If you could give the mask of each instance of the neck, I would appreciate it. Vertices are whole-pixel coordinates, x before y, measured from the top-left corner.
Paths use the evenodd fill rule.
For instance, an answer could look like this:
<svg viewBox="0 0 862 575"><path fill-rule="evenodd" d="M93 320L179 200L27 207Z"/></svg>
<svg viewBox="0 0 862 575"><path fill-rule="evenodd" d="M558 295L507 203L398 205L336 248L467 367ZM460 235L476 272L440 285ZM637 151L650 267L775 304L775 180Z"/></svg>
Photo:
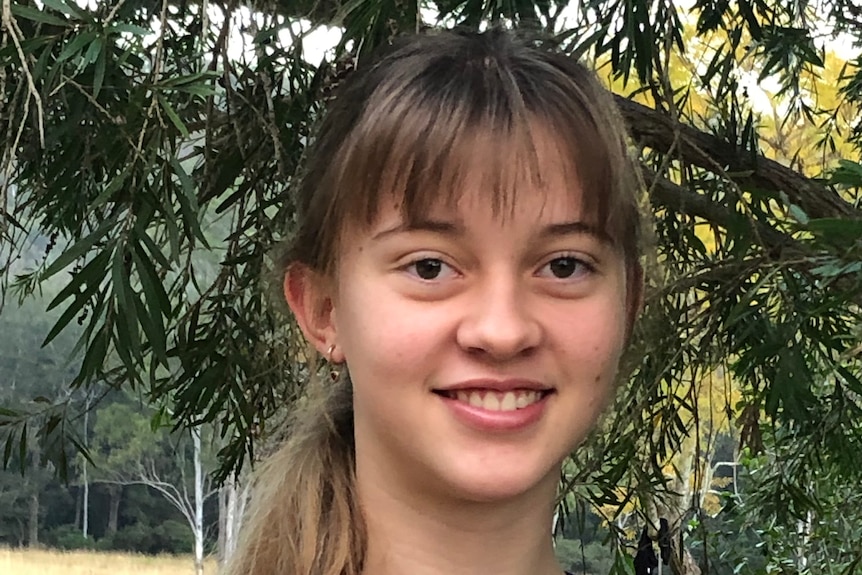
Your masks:
<svg viewBox="0 0 862 575"><path fill-rule="evenodd" d="M527 494L504 502L473 502L440 497L419 497L415 488L402 489L390 474L387 478L365 477L358 468L357 485L368 531L368 546L363 575L556 575L562 574L554 554L551 532L553 513L552 503L556 490L557 478L552 476Z"/></svg>

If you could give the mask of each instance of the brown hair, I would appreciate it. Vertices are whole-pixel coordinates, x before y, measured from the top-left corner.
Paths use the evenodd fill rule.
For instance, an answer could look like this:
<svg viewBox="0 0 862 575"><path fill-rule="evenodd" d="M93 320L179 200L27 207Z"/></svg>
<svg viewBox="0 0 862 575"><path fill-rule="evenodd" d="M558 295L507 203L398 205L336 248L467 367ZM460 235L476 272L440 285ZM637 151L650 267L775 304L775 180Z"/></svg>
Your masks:
<svg viewBox="0 0 862 575"><path fill-rule="evenodd" d="M340 236L346 225L371 225L381 201L399 200L408 221L420 216L432 202L457 200L465 175L479 169L488 185L489 200L499 214L512 209L522 183L543 181L536 162L534 130L543 128L552 133L562 157L571 159L566 172L581 185L585 213L621 249L630 265L637 265L641 240L636 174L628 154L625 132L611 97L588 70L569 57L550 48L496 28L484 33L436 32L400 39L373 63L359 66L340 86L311 145L296 192L299 223L285 265L304 265L325 275L335 272ZM241 543L228 568L229 574L357 575L361 572L366 544L364 522L355 496L352 391L346 375L333 385L316 386L290 420L288 441L263 467L254 486L254 500Z"/></svg>

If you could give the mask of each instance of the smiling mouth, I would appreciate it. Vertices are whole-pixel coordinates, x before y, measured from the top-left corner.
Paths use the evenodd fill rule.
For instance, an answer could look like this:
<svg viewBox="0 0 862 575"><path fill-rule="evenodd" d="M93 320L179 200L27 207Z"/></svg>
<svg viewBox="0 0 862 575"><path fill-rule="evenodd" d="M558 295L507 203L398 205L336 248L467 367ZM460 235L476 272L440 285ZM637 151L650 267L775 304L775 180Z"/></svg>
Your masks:
<svg viewBox="0 0 862 575"><path fill-rule="evenodd" d="M443 397L489 411L514 411L522 409L539 402L553 391L529 390L515 390L503 392L490 390L440 390L434 392Z"/></svg>

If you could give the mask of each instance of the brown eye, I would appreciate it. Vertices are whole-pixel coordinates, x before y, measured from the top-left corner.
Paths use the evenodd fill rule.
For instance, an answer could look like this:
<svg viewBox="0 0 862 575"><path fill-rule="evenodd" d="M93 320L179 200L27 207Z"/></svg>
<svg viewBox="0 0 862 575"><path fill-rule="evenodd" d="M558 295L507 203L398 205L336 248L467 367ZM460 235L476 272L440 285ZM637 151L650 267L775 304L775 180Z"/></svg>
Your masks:
<svg viewBox="0 0 862 575"><path fill-rule="evenodd" d="M546 265L544 269L547 270L541 275L549 275L555 279L576 279L594 270L592 266L579 258L570 256L564 256L552 259Z"/></svg>
<svg viewBox="0 0 862 575"><path fill-rule="evenodd" d="M578 266L579 262L573 258L569 257L562 258L558 258L550 262L550 269L554 276L558 278L568 278L574 274Z"/></svg>
<svg viewBox="0 0 862 575"><path fill-rule="evenodd" d="M429 258L416 261L413 265L415 268L417 276L424 280L433 280L439 278L442 270L443 262L437 259Z"/></svg>

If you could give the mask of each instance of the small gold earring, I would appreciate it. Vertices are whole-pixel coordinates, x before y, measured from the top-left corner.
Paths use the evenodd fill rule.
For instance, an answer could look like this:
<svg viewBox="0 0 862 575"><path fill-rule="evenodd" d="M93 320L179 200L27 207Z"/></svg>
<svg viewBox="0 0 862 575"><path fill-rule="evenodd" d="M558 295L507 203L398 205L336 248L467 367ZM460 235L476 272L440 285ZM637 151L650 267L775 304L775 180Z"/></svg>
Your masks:
<svg viewBox="0 0 862 575"><path fill-rule="evenodd" d="M336 347L335 343L329 346L327 353L327 359L330 365L329 377L332 382L336 382L340 376L340 370L337 364L333 361L332 357Z"/></svg>

